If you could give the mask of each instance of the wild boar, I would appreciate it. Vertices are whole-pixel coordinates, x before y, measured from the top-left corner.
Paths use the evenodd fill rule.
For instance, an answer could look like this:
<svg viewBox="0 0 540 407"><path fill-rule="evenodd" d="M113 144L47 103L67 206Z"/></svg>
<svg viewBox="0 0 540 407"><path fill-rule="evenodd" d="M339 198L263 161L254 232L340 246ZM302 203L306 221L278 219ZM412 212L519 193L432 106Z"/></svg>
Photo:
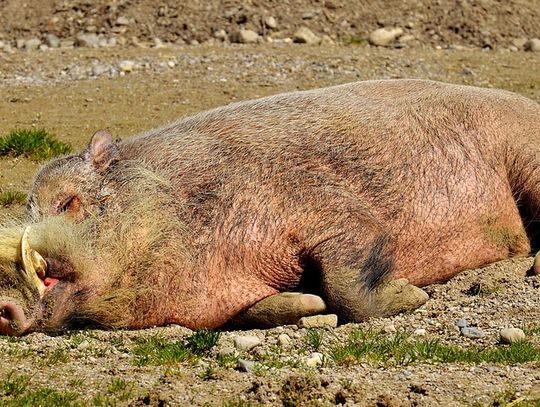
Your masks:
<svg viewBox="0 0 540 407"><path fill-rule="evenodd" d="M540 194L540 105L510 92L417 80L365 81L322 89L290 93L230 105L181 120L118 143L106 130L97 132L83 153L51 161L36 176L28 203L30 222L4 230L5 261L11 280L21 277L24 260L22 244L25 229L28 259L35 259L36 266L27 267L26 291L0 293L0 305L4 310L5 326L25 327L0 332L18 334L33 330L57 330L81 321L137 328L174 322L191 328L218 327L263 300L283 292L300 289L320 295L341 321L357 321L417 306L426 301L426 293L415 287L444 281L464 270L530 252ZM40 295L36 286L49 277L56 281ZM0 281L0 287L18 286Z"/></svg>

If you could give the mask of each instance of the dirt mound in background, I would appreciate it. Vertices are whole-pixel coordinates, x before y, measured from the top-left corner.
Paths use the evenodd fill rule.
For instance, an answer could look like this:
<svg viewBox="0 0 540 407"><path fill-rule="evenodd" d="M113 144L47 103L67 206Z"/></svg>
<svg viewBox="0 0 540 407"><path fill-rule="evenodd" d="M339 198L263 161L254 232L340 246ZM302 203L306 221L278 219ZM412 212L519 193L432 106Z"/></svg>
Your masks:
<svg viewBox="0 0 540 407"><path fill-rule="evenodd" d="M422 43L446 45L453 44L482 47L508 46L516 38L540 37L540 0L413 0L409 1L391 0L359 0L355 1L339 0L248 0L241 2L226 0L194 0L181 2L169 0L45 0L23 3L19 0L0 0L0 40L13 42L18 39L43 38L45 34L52 33L63 39L74 39L79 33L90 32L119 37L131 41L135 36L138 40L149 41L156 37L166 42L203 42L214 37L216 30L224 30L229 35L242 28L251 29L264 36L279 38L291 37L299 27L306 26L319 35L325 34L340 41L363 41L372 30L385 26L399 26ZM271 29L263 22L269 17L274 17L278 27Z"/></svg>

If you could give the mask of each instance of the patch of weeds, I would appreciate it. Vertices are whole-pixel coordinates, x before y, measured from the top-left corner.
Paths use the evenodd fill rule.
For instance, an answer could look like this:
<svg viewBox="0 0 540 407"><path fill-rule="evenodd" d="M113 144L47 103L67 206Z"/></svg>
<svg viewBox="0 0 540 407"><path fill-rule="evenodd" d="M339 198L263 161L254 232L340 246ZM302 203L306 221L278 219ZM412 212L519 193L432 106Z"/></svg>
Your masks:
<svg viewBox="0 0 540 407"><path fill-rule="evenodd" d="M73 392L65 391L59 391L54 389L41 387L42 388L30 388L30 376L18 375L11 371L6 378L0 382L0 405L8 407L29 406L56 406L60 407L69 406L82 406L83 404L78 400L79 395Z"/></svg>
<svg viewBox="0 0 540 407"><path fill-rule="evenodd" d="M362 46L367 45L368 41L367 39L362 37L356 36L353 36L346 38L344 41L345 44L355 45Z"/></svg>
<svg viewBox="0 0 540 407"><path fill-rule="evenodd" d="M27 197L26 193L19 191L13 191L4 191L0 192L0 206L6 207L14 205L23 205L26 203Z"/></svg>
<svg viewBox="0 0 540 407"><path fill-rule="evenodd" d="M352 332L345 344L338 345L331 350L330 356L336 363L345 365L358 363L363 361L368 362L377 362L387 365L407 365L413 363L455 363L478 364L483 362L487 363L512 364L540 361L540 348L526 341L517 342L508 346L502 345L488 348L480 347L461 348L455 345L449 345L436 340L422 340L414 342L409 341L409 335L403 332L398 332L392 337L387 337L382 334L370 330L366 331L359 329Z"/></svg>
<svg viewBox="0 0 540 407"><path fill-rule="evenodd" d="M20 395L25 392L28 386L30 381L30 377L25 375L19 375L12 371L7 375L7 377L0 382L0 399L12 396L16 397Z"/></svg>
<svg viewBox="0 0 540 407"><path fill-rule="evenodd" d="M283 348L278 345L273 345L269 351L262 354L257 355L257 362L256 366L268 368L273 368L280 369L284 367L289 367L294 368L299 367L300 363L300 359L293 356L289 356L289 353L286 353L284 358L283 352Z"/></svg>
<svg viewBox="0 0 540 407"><path fill-rule="evenodd" d="M319 351L320 348L323 342L324 336L324 331L319 329L309 328L304 338L303 337L304 346L313 351Z"/></svg>
<svg viewBox="0 0 540 407"><path fill-rule="evenodd" d="M492 294L501 293L504 291L504 288L500 285L489 286L478 282L471 285L464 293L470 296L479 296L484 297L488 296Z"/></svg>
<svg viewBox="0 0 540 407"><path fill-rule="evenodd" d="M230 355L218 355L217 359L217 363L219 367L230 369L235 369L238 364L238 358L237 356L233 354L228 354Z"/></svg>
<svg viewBox="0 0 540 407"><path fill-rule="evenodd" d="M107 407L116 406L117 404L115 399L107 395L100 394L96 394L92 399L91 405L98 407Z"/></svg>
<svg viewBox="0 0 540 407"><path fill-rule="evenodd" d="M522 328L524 332L527 336L531 336L535 335L540 334L540 325L539 325L530 324Z"/></svg>
<svg viewBox="0 0 540 407"><path fill-rule="evenodd" d="M119 401L127 401L133 397L133 383L120 378L113 378L109 384L107 388L108 393L115 396Z"/></svg>
<svg viewBox="0 0 540 407"><path fill-rule="evenodd" d="M239 400L226 400L228 401L223 401L221 405L223 407L256 407L254 406L256 405L249 401Z"/></svg>
<svg viewBox="0 0 540 407"><path fill-rule="evenodd" d="M472 407L501 407L505 406L520 407L538 407L540 404L540 399L532 399L522 396L518 396L515 389L509 388L499 393L495 394L493 400L486 404L477 402L472 404Z"/></svg>
<svg viewBox="0 0 540 407"><path fill-rule="evenodd" d="M0 156L13 156L11 157L23 156L34 161L41 161L49 159L55 156L69 154L72 150L71 146L56 139L44 129L16 129L11 131L6 137L0 137Z"/></svg>
<svg viewBox="0 0 540 407"><path fill-rule="evenodd" d="M170 341L160 336L154 336L137 340L136 345L131 352L137 357L134 363L139 366L150 365L166 365L179 363L189 361L194 361L208 353L212 347L216 345L220 337L220 333L204 329L196 332L185 340L175 341Z"/></svg>
<svg viewBox="0 0 540 407"><path fill-rule="evenodd" d="M211 366L208 366L204 371L199 374L199 378L203 380L204 381L214 380L218 379L217 369Z"/></svg>
<svg viewBox="0 0 540 407"><path fill-rule="evenodd" d="M218 343L221 333L217 331L213 331L206 329L201 329L186 339L186 346L194 353L201 356L205 355Z"/></svg>
<svg viewBox="0 0 540 407"><path fill-rule="evenodd" d="M70 359L69 354L66 349L62 348L57 348L47 354L45 358L40 358L40 364L43 366L47 366L56 364L61 363L67 363Z"/></svg>
<svg viewBox="0 0 540 407"><path fill-rule="evenodd" d="M84 379L80 378L74 378L69 380L68 385L71 388L79 388L83 386L85 382L84 383Z"/></svg>

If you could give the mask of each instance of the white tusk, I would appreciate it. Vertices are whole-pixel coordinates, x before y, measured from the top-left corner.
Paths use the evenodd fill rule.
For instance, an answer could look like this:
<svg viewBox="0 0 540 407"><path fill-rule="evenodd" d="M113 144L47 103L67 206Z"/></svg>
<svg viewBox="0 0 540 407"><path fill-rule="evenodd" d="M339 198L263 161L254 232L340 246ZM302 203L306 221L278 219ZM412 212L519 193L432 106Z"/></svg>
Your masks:
<svg viewBox="0 0 540 407"><path fill-rule="evenodd" d="M21 241L21 249L23 268L28 280L36 286L41 296L43 296L45 291L45 286L43 282L39 277L40 275L45 278L47 263L38 252L31 249L28 237L30 229L29 225L24 232Z"/></svg>

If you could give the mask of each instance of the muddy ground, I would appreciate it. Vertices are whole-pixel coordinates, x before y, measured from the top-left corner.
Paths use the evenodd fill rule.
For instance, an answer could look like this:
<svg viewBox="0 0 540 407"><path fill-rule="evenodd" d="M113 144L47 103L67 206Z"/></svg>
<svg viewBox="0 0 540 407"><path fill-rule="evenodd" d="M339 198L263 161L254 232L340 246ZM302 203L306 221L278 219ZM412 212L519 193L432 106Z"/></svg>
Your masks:
<svg viewBox="0 0 540 407"><path fill-rule="evenodd" d="M355 325L347 325L324 332L321 346L313 346L313 332L293 326L263 331L225 332L212 352L195 361L138 366L134 348L140 338L160 336L182 340L191 333L180 327L157 328L138 332L83 331L57 337L35 334L19 339L0 338L0 405L58 404L109 405L331 405L335 404L392 406L405 405L538 405L540 398L540 367L538 362L516 363L462 363L424 362L384 363L369 361L339 364L329 357L337 344L344 342ZM253 46L225 45L173 46L159 49L136 48L60 49L43 52L0 53L0 136L14 128L43 127L80 150L95 130L108 127L115 136L124 138L190 113L244 99L283 92L368 79L395 78L422 78L513 90L540 102L540 53L499 50L439 50L421 47L394 49L347 45L312 46L289 44L262 44ZM499 263L480 270L466 272L445 285L430 287L431 301L413 313L361 324L391 338L403 330L411 334L410 341L435 339L465 348L498 346L499 330L509 326L523 328L531 344L540 346L540 278L526 275L532 259L520 259ZM27 190L39 165L24 159L0 159L0 190ZM233 352L227 364L217 354L227 354L236 335L256 335L262 343L249 352ZM481 340L463 337L454 322L463 318L486 334ZM322 365L311 367L306 362L316 347L324 356ZM238 358L257 362L245 372L235 366ZM1 217L22 213L21 207L0 208ZM18 382L30 381L25 390L8 392ZM286 333L292 341L287 345L279 346L278 336ZM45 399L33 399L38 391Z"/></svg>

